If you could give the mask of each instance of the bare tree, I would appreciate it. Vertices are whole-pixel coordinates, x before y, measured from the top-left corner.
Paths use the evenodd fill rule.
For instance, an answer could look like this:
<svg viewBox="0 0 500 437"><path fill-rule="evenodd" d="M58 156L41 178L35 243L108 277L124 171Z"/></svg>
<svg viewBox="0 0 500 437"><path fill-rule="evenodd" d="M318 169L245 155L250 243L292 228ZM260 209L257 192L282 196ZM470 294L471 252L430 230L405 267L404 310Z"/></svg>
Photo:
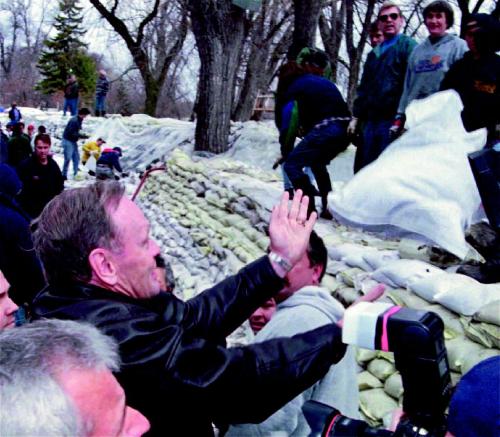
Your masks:
<svg viewBox="0 0 500 437"><path fill-rule="evenodd" d="M230 118L235 89L236 74L245 32L246 11L232 4L231 0L185 0L186 5L190 12L191 21L201 63L200 70L196 108L197 120L195 134L195 150L207 151L219 153L227 150L230 125Z"/></svg>
<svg viewBox="0 0 500 437"><path fill-rule="evenodd" d="M315 46L315 39L321 8L323 5L323 0L293 0L294 10L294 28L291 47L288 52L288 59L295 59L302 48L310 46Z"/></svg>
<svg viewBox="0 0 500 437"><path fill-rule="evenodd" d="M354 43L354 32L353 28L354 14L359 12L353 2L346 0L346 46L349 59L349 75L347 93L347 101L349 105L352 105L355 95L359 77L363 52L367 41L369 26L373 18L373 13L375 4L375 0L367 0L366 8L364 14L365 15L357 15L362 17L362 24L357 46Z"/></svg>
<svg viewBox="0 0 500 437"><path fill-rule="evenodd" d="M40 53L42 43L50 29L48 17L52 11L48 0L43 0L37 4L38 10L35 10L32 0L13 0L0 2L0 10L7 19L3 21L3 27L0 33L0 70L3 74L1 80L1 89L5 99L18 101L23 104L37 104L40 99L39 93L33 90L34 86L38 79L38 72L35 66Z"/></svg>
<svg viewBox="0 0 500 437"><path fill-rule="evenodd" d="M143 16L135 26L136 20L121 18L117 15L120 5L120 0L114 0L113 5L108 9L100 0L89 0L92 5L120 36L124 41L141 76L144 83L145 95L144 112L150 115L155 115L159 96L171 64L181 50L188 31L188 21L186 11L182 8L177 8L178 18L168 35L160 28L155 30L157 41L155 49L155 59L151 59L151 43L147 48L146 32L148 25L154 26L155 19L165 25L166 15L169 10L168 1L155 0L147 5L151 7L141 15ZM127 2L126 7L130 8L130 2ZM127 23L132 27L133 29L128 28Z"/></svg>
<svg viewBox="0 0 500 437"><path fill-rule="evenodd" d="M319 22L320 33L325 49L325 50L329 57L332 65L332 78L335 82L337 79L338 66L340 61L340 50L344 32L346 11L345 13L346 0L329 0L321 11Z"/></svg>
<svg viewBox="0 0 500 437"><path fill-rule="evenodd" d="M241 121L249 120L252 114L255 100L259 92L267 91L274 76L279 62L286 53L291 42L291 27L293 14L290 5L291 1L277 0L265 0L259 13L253 15L248 19L249 34L243 46L243 54L241 62L243 75L232 118Z"/></svg>

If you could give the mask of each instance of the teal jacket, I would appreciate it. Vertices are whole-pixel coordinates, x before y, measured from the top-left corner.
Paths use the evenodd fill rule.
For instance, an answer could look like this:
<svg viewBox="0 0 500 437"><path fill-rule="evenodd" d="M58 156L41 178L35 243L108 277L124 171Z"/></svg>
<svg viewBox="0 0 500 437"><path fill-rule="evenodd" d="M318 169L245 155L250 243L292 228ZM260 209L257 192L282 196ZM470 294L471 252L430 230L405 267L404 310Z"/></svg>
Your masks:
<svg viewBox="0 0 500 437"><path fill-rule="evenodd" d="M361 81L359 85L353 107L353 115L364 120L391 120L396 114L403 89L409 56L417 44L413 39L405 35L400 34L393 39L376 47L369 53L365 63Z"/></svg>

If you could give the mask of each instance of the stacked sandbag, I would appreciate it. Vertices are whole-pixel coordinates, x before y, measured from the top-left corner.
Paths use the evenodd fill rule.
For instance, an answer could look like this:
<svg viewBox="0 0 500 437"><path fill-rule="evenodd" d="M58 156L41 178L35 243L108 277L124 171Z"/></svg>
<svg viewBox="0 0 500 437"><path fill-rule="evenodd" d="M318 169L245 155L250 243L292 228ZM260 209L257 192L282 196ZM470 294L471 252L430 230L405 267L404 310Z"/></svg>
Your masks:
<svg viewBox="0 0 500 437"><path fill-rule="evenodd" d="M176 279L186 298L196 294L264 254L269 243L267 229L271 208L277 201L281 193L281 185L272 172L265 172L225 158L192 158L180 150L174 150L167 162L167 172L151 174L139 200L152 223L152 233L173 265ZM423 244L416 245L406 241L380 239L374 235L331 222L319 220L315 229L323 238L328 249L329 263L322 285L346 306L367 292L378 283L386 284L386 291L380 300L401 306L438 313L445 323L445 337L453 383L457 382L461 375L482 359L499 353L500 301L494 302L495 285L479 290L480 300L488 297L487 305L477 305L478 300L461 298L457 300L442 298L454 295L453 289L465 288L456 275L442 270L457 259ZM402 401L403 391L400 373L396 371L392 354L375 351L360 350L358 354L361 415L373 426L380 425ZM241 328L230 340L230 344L241 344L248 341L248 328ZM433 282L441 285L435 293L428 291ZM460 314L456 311L465 308L468 314ZM471 286L468 278L465 287Z"/></svg>

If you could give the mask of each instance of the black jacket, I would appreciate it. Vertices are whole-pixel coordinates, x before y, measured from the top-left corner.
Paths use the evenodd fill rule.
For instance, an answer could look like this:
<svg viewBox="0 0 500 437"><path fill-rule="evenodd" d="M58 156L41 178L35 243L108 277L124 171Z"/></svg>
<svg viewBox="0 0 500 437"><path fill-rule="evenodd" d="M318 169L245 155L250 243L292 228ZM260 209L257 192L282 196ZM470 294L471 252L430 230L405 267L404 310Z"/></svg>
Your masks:
<svg viewBox="0 0 500 437"><path fill-rule="evenodd" d="M7 147L8 149L8 162L11 166L15 167L22 161L32 155L32 151L30 141L27 135L22 134L20 135L14 135L9 139Z"/></svg>
<svg viewBox="0 0 500 437"><path fill-rule="evenodd" d="M33 307L35 318L43 317L84 320L93 324L106 334L113 336L119 343L123 366L117 377L125 389L129 404L140 411L150 420L152 427L149 435L162 436L208 436L213 434L211 424L260 422L326 374L331 364L338 362L344 354L345 347L340 340L340 329L334 325L325 326L289 339L277 339L244 347L225 348L225 338L241 324L260 305L282 288L283 282L274 272L266 256L247 266L238 273L185 303L168 293L162 293L150 299L138 300L94 286L80 283L55 289L49 287L37 296Z"/></svg>
<svg viewBox="0 0 500 437"><path fill-rule="evenodd" d="M77 115L70 118L64 130L63 135L63 139L76 143L81 136L80 131L82 128L83 119Z"/></svg>
<svg viewBox="0 0 500 437"><path fill-rule="evenodd" d="M500 57L494 53L486 55L479 59L475 59L470 51L462 58L452 65L442 81L441 89L454 89L460 94L464 107L462 114L462 118L465 129L471 131L484 127L488 128L489 139L492 140L495 136L496 125L500 122Z"/></svg>
<svg viewBox="0 0 500 437"><path fill-rule="evenodd" d="M46 285L42 269L34 250L29 225L31 219L16 202L15 196L21 188L21 184L14 170L6 164L0 164L0 269L11 286L9 293L12 299L19 305L25 302L31 303L33 297Z"/></svg>
<svg viewBox="0 0 500 437"><path fill-rule="evenodd" d="M19 200L24 210L33 218L37 218L47 203L64 189L64 180L61 171L53 158L49 157L47 165L41 165L35 155L26 159L19 164L16 170L23 185L20 195Z"/></svg>

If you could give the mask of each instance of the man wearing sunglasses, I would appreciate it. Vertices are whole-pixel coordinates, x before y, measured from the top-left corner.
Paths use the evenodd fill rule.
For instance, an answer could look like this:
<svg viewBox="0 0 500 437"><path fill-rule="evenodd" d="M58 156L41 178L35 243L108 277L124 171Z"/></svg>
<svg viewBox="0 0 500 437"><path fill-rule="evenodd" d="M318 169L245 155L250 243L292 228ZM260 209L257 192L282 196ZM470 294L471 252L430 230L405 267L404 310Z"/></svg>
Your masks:
<svg viewBox="0 0 500 437"><path fill-rule="evenodd" d="M402 93L407 66L409 56L417 44L413 39L400 33L404 20L400 9L394 2L386 2L381 6L378 16L379 25L384 37L384 41L369 53L364 68L362 77L353 106L353 117L347 132L354 135L360 117L364 122L362 135L364 145L359 158L359 168L366 166L378 158L391 141L390 134L390 129L397 112L399 101Z"/></svg>

